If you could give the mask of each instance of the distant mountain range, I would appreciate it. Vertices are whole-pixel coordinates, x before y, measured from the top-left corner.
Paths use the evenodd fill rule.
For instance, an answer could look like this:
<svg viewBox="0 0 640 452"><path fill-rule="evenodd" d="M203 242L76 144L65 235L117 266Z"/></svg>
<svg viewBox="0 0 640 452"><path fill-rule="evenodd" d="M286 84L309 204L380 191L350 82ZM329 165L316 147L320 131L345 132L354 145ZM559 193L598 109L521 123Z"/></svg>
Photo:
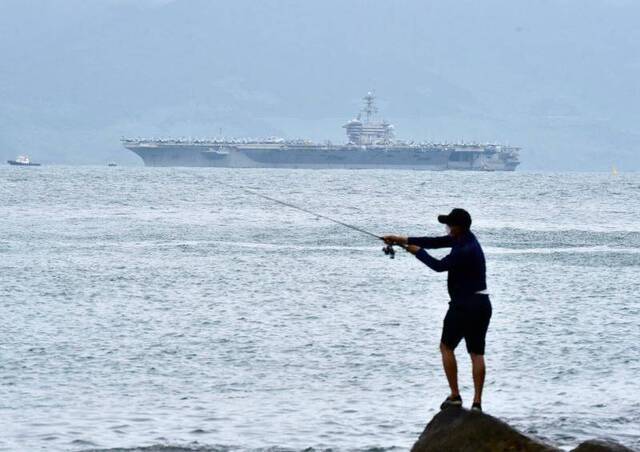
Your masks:
<svg viewBox="0 0 640 452"><path fill-rule="evenodd" d="M608 170L613 163L621 170L640 170L640 26L640 3L629 0L456 1L452 2L345 0L302 1L286 0L190 0L160 1L108 0L89 2L82 0L2 0L0 6L0 156L5 160L19 153L29 153L35 161L63 163L139 163L138 159L119 145L120 136L262 136L344 141L341 125L358 111L362 94L375 88L384 117L395 125L398 138L444 141L496 141L522 145L522 170Z"/></svg>

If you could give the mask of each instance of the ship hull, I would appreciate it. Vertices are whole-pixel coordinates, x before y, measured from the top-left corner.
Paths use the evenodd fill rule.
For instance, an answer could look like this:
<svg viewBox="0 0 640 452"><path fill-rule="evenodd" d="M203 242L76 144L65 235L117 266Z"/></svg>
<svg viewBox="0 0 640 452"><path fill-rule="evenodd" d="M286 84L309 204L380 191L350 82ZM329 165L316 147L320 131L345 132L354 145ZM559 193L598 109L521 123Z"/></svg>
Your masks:
<svg viewBox="0 0 640 452"><path fill-rule="evenodd" d="M453 169L462 170L513 171L518 164L511 164L499 158L491 158L483 153L467 153L465 161L452 160L453 149L433 148L417 146L315 146L267 145L203 145L181 143L183 144L149 145L130 144L124 146L141 157L146 166L159 167L183 166L188 167L260 168L321 169L389 169L442 170Z"/></svg>
<svg viewBox="0 0 640 452"><path fill-rule="evenodd" d="M10 165L15 166L41 166L41 164L39 163L26 163L20 162L13 160L9 160L6 162Z"/></svg>

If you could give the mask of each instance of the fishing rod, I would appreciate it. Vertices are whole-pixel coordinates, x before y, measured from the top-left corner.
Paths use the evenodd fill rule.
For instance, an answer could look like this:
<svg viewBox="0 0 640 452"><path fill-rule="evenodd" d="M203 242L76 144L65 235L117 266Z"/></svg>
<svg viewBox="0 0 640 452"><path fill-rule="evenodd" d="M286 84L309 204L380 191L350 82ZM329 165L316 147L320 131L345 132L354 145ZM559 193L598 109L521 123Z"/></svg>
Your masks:
<svg viewBox="0 0 640 452"><path fill-rule="evenodd" d="M213 181L218 184L234 190L240 190L244 192L299 211L327 220L334 223L380 240L385 241L383 237L369 231L322 214L320 214L304 208L272 197L250 189L239 187L219 181ZM395 257L395 250L391 244L386 244L382 251L393 260ZM396 245L406 250L406 246L399 244Z"/></svg>

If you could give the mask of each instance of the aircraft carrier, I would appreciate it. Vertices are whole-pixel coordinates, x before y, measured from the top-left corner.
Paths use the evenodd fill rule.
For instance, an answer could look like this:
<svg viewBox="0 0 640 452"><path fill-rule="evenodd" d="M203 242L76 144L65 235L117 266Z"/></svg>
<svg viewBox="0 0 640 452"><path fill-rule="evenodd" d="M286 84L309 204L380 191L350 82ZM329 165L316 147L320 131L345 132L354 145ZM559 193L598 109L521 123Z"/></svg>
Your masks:
<svg viewBox="0 0 640 452"><path fill-rule="evenodd" d="M141 139L123 138L122 143L124 147L139 155L147 166L223 167L242 168L386 169L450 170L495 171L514 171L519 164L519 147L496 144L462 143L441 143L402 141L394 138L394 127L386 121L376 119L375 97L370 91L364 98L364 107L358 115L344 125L348 139L347 144L317 143L307 140L287 140L275 138L257 140L249 139L210 139L206 140L178 139Z"/></svg>

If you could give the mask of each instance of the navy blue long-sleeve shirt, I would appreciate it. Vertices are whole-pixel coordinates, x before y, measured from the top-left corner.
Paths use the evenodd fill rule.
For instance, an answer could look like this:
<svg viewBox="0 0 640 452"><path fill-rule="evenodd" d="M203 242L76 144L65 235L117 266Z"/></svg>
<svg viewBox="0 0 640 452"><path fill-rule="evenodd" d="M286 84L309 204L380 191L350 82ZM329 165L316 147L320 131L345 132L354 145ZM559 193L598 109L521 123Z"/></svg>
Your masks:
<svg viewBox="0 0 640 452"><path fill-rule="evenodd" d="M435 271L440 272L448 271L448 278L447 283L448 291L452 301L465 299L480 291L486 290L486 267L484 254L480 245L473 233L469 232L456 240L450 236L436 237L408 237L408 244L418 246L422 248L416 255L419 260ZM450 254L439 260L429 255L425 249L447 248L451 248Z"/></svg>

